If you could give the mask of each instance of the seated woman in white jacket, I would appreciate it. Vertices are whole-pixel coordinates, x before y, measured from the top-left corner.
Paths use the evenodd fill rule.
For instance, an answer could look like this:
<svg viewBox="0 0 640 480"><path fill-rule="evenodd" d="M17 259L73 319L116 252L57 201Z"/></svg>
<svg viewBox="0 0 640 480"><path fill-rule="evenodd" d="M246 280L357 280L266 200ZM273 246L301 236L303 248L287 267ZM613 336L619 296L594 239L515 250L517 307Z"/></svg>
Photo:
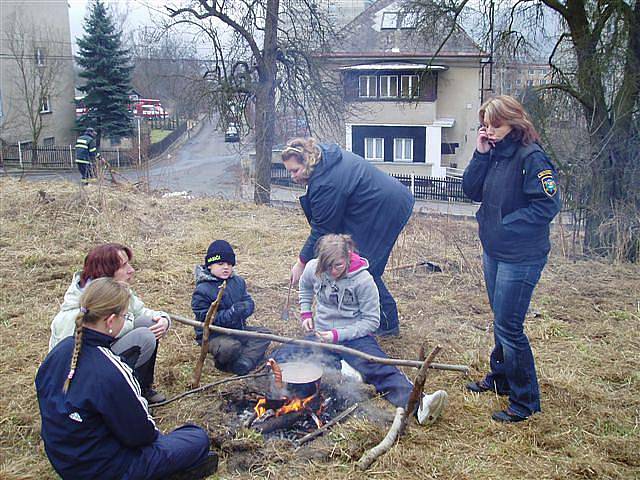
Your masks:
<svg viewBox="0 0 640 480"><path fill-rule="evenodd" d="M158 342L166 333L170 325L170 320L167 313L146 308L143 302L131 291L128 313L125 323L115 342L111 346L111 350L122 358L133 369L141 385L144 395L151 404L165 400L165 396L152 389ZM83 270L74 274L71 284L65 294L63 303L59 312L53 319L49 344L50 351L64 338L74 335L76 318L80 308L80 297L87 285L98 278L107 277L129 284L135 271L130 263L133 257L130 247L115 243L107 243L93 248L85 258Z"/></svg>

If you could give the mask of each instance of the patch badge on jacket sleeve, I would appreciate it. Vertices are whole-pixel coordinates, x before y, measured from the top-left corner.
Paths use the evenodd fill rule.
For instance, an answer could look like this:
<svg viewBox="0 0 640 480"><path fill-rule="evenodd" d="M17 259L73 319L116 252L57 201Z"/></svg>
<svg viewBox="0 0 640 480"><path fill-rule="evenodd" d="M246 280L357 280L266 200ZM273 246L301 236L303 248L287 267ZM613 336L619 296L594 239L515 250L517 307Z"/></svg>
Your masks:
<svg viewBox="0 0 640 480"><path fill-rule="evenodd" d="M540 178L543 190L549 197L553 197L557 193L558 189L557 184L555 180L551 174L545 176Z"/></svg>

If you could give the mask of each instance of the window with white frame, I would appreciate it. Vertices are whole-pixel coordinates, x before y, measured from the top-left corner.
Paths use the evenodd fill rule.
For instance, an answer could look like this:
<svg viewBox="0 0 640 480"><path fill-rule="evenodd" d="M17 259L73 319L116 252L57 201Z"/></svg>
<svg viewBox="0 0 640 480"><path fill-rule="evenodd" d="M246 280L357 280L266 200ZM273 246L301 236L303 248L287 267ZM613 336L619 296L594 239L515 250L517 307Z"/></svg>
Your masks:
<svg viewBox="0 0 640 480"><path fill-rule="evenodd" d="M381 26L382 29L396 29L398 24L398 20L399 12L384 12L383 15Z"/></svg>
<svg viewBox="0 0 640 480"><path fill-rule="evenodd" d="M401 97L409 98L410 97L417 97L419 94L419 75L401 75L401 87L400 91L401 93Z"/></svg>
<svg viewBox="0 0 640 480"><path fill-rule="evenodd" d="M384 138L379 138L365 137L365 159L371 161L384 161Z"/></svg>
<svg viewBox="0 0 640 480"><path fill-rule="evenodd" d="M43 146L48 147L56 146L55 145L55 137L45 137L43 140Z"/></svg>
<svg viewBox="0 0 640 480"><path fill-rule="evenodd" d="M413 162L413 138L394 138L394 162Z"/></svg>
<svg viewBox="0 0 640 480"><path fill-rule="evenodd" d="M380 75L380 98L393 98L398 96L398 76L394 75Z"/></svg>
<svg viewBox="0 0 640 480"><path fill-rule="evenodd" d="M35 57L36 65L42 67L40 66L45 66L45 54L44 49L43 49L39 47L35 49Z"/></svg>
<svg viewBox="0 0 640 480"><path fill-rule="evenodd" d="M377 97L377 77L373 75L360 75L359 78L359 97Z"/></svg>
<svg viewBox="0 0 640 480"><path fill-rule="evenodd" d="M51 113L51 108L50 99L47 95L42 98L42 101L40 113Z"/></svg>

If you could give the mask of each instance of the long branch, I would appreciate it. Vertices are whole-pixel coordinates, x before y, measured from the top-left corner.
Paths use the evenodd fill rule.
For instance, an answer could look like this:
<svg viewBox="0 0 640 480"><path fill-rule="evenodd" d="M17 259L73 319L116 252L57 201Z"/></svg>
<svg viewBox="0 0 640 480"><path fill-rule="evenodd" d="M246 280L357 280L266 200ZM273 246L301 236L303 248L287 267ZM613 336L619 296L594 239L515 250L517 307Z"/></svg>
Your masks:
<svg viewBox="0 0 640 480"><path fill-rule="evenodd" d="M340 345L323 343L271 334L249 331L231 329L212 325L208 328L214 332L228 335L263 339L283 343L295 344L313 348L318 348L348 354L381 364L420 368L424 362L414 360L410 360L379 357L367 354L357 350ZM441 370L457 371L468 374L470 370L468 366L437 363L431 363L430 368ZM204 323L192 319L169 313L172 320L177 322L196 327L203 328Z"/></svg>
<svg viewBox="0 0 640 480"><path fill-rule="evenodd" d="M250 374L242 376L236 376L228 377L218 381L203 385L174 396L170 398L160 402L154 403L149 405L149 407L157 407L166 405L174 401L189 395L195 394L205 390L212 387L231 382L236 381L254 378L258 378L263 377L269 375L268 373L261 373L259 374Z"/></svg>

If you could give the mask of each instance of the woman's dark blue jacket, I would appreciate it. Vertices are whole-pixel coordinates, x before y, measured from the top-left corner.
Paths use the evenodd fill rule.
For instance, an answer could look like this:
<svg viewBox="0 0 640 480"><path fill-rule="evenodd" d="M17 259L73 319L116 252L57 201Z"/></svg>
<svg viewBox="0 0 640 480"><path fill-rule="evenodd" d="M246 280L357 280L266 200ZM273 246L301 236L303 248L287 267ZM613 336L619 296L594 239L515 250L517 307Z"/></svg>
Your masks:
<svg viewBox="0 0 640 480"><path fill-rule="evenodd" d="M520 142L517 132L513 131L486 154L482 154L476 151L463 176L463 189L466 195L473 200L482 202L476 216L479 226L479 235L484 251L494 259L510 263L518 263L528 261L535 261L545 257L550 250L549 225L561 208L560 196L558 192L557 175L555 167L539 145L533 144L526 146Z"/></svg>
<svg viewBox="0 0 640 480"><path fill-rule="evenodd" d="M311 228L311 232L300 253L301 260L305 262L315 257L314 250L316 243L321 236L330 233L349 234L355 242L360 255L369 259L373 269L377 260L388 255L398 236L406 224L412 212L414 199L409 190L398 181L357 155L342 149L336 144L320 145L322 158L310 177L306 194L299 199Z"/></svg>

